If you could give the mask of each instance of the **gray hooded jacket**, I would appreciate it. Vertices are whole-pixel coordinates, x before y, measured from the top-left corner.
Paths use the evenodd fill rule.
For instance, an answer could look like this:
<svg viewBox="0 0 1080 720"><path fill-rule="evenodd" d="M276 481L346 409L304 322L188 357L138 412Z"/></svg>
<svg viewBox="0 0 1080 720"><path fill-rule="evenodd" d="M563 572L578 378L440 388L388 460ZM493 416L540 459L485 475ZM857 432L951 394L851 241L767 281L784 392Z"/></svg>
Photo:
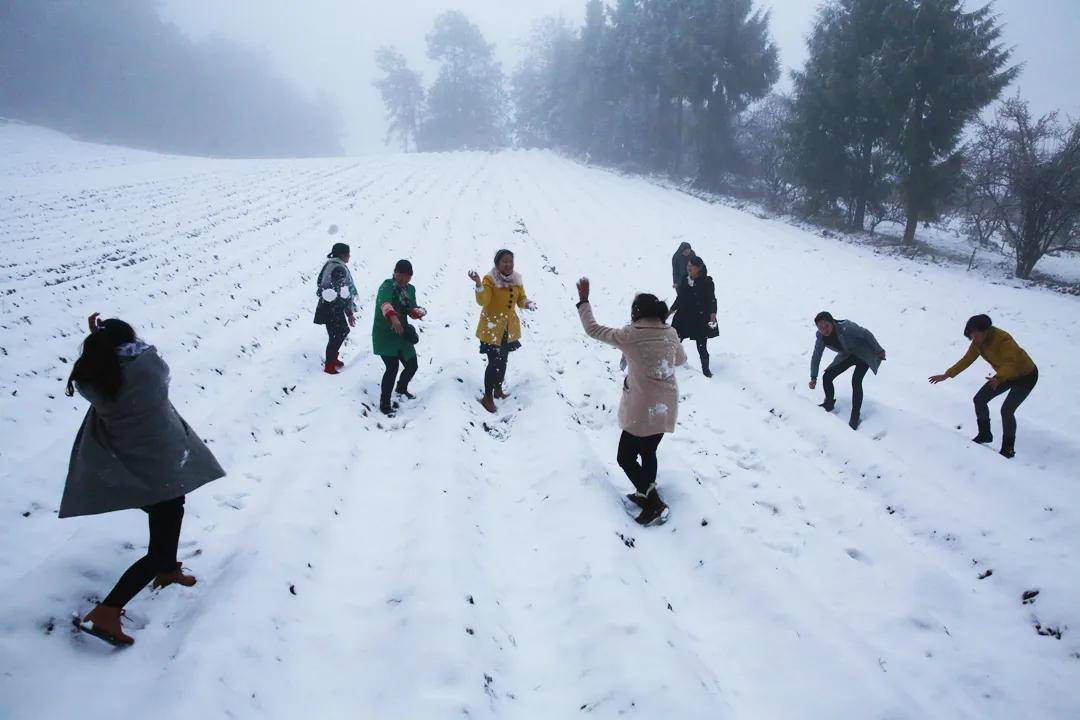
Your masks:
<svg viewBox="0 0 1080 720"><path fill-rule="evenodd" d="M842 350L838 353L829 368L839 364L852 356L867 364L876 375L885 352L871 332L849 320L837 320L834 324L834 332ZM822 355L826 347L824 338L819 330L816 334L816 340L811 362L811 378L817 379Z"/></svg>
<svg viewBox="0 0 1080 720"><path fill-rule="evenodd" d="M225 474L213 455L173 407L168 398L169 368L152 346L132 358L122 362L122 384L116 397L109 398L92 386L76 383L77 391L91 403L74 443L59 513L61 518L143 507L179 497Z"/></svg>

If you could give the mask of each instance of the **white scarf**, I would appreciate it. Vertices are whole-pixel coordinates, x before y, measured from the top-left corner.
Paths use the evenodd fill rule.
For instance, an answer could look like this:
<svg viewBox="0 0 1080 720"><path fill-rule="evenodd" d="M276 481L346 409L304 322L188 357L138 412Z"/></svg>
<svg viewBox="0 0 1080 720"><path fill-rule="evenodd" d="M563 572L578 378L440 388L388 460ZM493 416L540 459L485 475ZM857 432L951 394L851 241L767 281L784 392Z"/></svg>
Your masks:
<svg viewBox="0 0 1080 720"><path fill-rule="evenodd" d="M488 274L488 276L496 287L505 288L509 288L523 285L521 274L514 272L509 275L503 275L497 268L493 268Z"/></svg>

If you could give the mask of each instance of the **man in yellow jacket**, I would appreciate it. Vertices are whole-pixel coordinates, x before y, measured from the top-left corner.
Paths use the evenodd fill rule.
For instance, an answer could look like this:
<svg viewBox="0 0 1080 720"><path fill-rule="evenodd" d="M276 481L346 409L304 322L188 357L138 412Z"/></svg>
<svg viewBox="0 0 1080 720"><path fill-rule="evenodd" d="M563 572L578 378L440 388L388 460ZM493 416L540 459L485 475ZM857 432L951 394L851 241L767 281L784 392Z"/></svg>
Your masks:
<svg viewBox="0 0 1080 720"><path fill-rule="evenodd" d="M973 440L977 443L990 443L993 439L989 414L988 401L1002 394L1008 393L1001 410L1003 430L1001 453L1006 458L1014 458L1016 430L1015 411L1028 396L1038 381L1038 369L1030 357L1007 332L993 325L990 317L982 314L969 318L963 333L972 342L966 354L943 374L930 377L929 381L933 384L955 377L966 369L981 355L996 371L973 398L978 426L978 434Z"/></svg>
<svg viewBox="0 0 1080 720"><path fill-rule="evenodd" d="M516 309L536 310L536 305L526 296L521 275L514 270L514 254L506 249L501 249L496 254L492 270L482 278L474 271L469 271L469 278L474 282L476 301L482 308L475 335L480 341L480 352L487 356L488 362L484 383L484 395L480 402L489 413L497 412L494 400L508 397L503 389L509 353L520 348L521 326Z"/></svg>

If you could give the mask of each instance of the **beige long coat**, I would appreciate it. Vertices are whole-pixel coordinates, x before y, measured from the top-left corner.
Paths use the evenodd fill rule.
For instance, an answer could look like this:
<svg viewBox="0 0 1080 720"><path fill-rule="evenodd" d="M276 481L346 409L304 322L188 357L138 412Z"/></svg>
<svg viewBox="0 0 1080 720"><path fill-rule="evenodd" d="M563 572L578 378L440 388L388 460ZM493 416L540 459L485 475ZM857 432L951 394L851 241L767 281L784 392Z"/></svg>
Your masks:
<svg viewBox="0 0 1080 720"><path fill-rule="evenodd" d="M678 412L678 389L674 368L685 363L686 357L675 330L658 319L642 319L618 329L602 326L595 321L589 302L579 304L579 315L586 333L591 337L620 349L624 356L627 372L618 414L620 428L633 435L643 437L674 431Z"/></svg>

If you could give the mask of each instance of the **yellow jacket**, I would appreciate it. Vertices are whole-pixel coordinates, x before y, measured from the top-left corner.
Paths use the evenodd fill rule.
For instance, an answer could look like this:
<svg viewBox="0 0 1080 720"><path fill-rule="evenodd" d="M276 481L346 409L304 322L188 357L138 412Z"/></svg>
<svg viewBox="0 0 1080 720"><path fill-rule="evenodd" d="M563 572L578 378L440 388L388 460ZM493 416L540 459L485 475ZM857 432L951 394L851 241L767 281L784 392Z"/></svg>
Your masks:
<svg viewBox="0 0 1080 720"><path fill-rule="evenodd" d="M972 342L966 354L952 367L944 373L952 379L966 369L981 355L995 370L997 379L1003 382L1027 375L1034 371L1036 366L1029 356L1008 333L998 327L991 327L983 345L979 346Z"/></svg>
<svg viewBox="0 0 1080 720"><path fill-rule="evenodd" d="M514 342L521 338L521 325L515 308L524 308L528 300L523 285L515 285L511 287L497 287L489 274L483 278L482 288L476 291L476 301L483 308L476 331L476 336L481 342L494 345L500 345L505 333L508 342Z"/></svg>

